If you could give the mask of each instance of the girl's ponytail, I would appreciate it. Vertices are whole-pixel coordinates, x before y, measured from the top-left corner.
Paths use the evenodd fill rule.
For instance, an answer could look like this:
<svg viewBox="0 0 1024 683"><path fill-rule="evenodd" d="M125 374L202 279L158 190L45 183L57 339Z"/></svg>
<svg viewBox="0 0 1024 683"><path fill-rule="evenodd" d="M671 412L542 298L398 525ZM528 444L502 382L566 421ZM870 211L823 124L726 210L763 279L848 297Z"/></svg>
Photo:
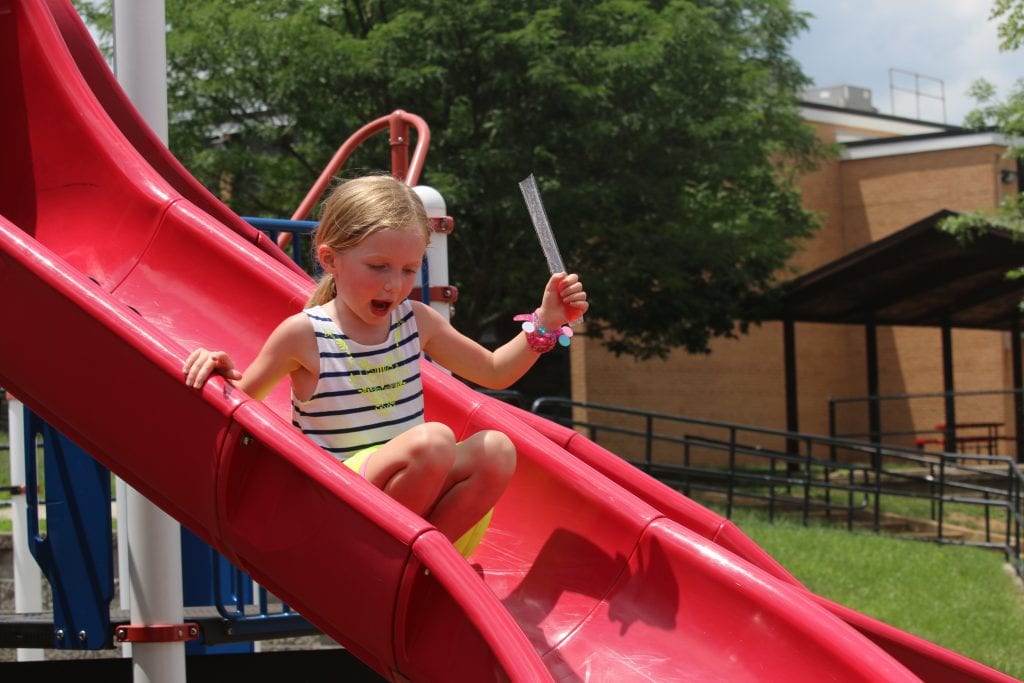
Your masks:
<svg viewBox="0 0 1024 683"><path fill-rule="evenodd" d="M315 290L307 302L305 308L309 308L327 303L336 296L336 289L333 275L326 273L320 277Z"/></svg>

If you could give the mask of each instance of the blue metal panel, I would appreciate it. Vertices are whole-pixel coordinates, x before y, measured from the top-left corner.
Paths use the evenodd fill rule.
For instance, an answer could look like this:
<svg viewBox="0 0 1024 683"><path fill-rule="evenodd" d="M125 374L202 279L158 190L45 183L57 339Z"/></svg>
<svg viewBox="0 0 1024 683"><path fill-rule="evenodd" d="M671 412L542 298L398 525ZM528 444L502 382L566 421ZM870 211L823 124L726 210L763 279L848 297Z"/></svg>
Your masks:
<svg viewBox="0 0 1024 683"><path fill-rule="evenodd" d="M25 409L26 461L26 486L28 497L29 549L49 582L53 597L54 647L60 649L99 649L111 646L112 632L109 615L109 606L114 594L114 569L111 508L111 481L109 471L59 432ZM36 444L39 437L43 440L46 496L45 506L47 531L44 536L39 530L36 466Z"/></svg>
<svg viewBox="0 0 1024 683"><path fill-rule="evenodd" d="M251 578L232 565L219 553L188 530L182 526L181 537L184 606L188 607L195 606L234 605L251 603L253 599L253 584ZM186 642L186 655L211 654L247 653L255 651L252 641L214 645L207 645L201 640Z"/></svg>

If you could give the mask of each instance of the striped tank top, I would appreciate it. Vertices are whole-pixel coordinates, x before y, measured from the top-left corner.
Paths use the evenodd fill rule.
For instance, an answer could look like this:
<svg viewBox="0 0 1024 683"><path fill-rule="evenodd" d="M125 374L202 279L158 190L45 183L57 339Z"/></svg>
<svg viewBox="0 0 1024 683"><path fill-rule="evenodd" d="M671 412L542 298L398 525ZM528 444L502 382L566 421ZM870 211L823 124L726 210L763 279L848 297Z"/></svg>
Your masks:
<svg viewBox="0 0 1024 683"><path fill-rule="evenodd" d="M322 305L304 311L313 325L320 357L320 376L313 395L308 401L300 401L292 394L293 424L315 443L342 460L365 448L382 444L425 420L420 372L420 347L418 331L411 304L406 299L393 311L389 336L382 344L366 346L353 341L339 329Z"/></svg>

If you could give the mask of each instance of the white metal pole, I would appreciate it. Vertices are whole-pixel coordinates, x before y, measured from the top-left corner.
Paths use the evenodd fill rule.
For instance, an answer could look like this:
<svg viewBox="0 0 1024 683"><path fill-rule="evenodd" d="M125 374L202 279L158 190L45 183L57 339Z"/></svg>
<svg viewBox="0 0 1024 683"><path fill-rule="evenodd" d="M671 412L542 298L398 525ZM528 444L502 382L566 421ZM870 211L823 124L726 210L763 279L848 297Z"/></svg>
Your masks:
<svg viewBox="0 0 1024 683"><path fill-rule="evenodd" d="M115 71L119 83L156 135L166 144L168 140L168 123L166 86L165 15L163 0L113 0Z"/></svg>
<svg viewBox="0 0 1024 683"><path fill-rule="evenodd" d="M184 622L180 536L180 529L178 524L133 488L128 487L127 505L129 528L127 533L129 561L128 588L130 596L130 623L134 626L175 625ZM186 680L184 643L179 641L167 643L134 642L131 649L133 662L133 680L137 683L182 683Z"/></svg>
<svg viewBox="0 0 1024 683"><path fill-rule="evenodd" d="M174 625L183 623L183 601L180 532L178 524L134 489L127 487L127 539L129 566L127 579L130 605L130 622L133 626ZM168 139L165 34L165 6L163 0L113 0L115 71L120 84L152 129L166 145ZM177 683L186 681L184 643L180 641L168 643L133 642L133 678L136 683Z"/></svg>
<svg viewBox="0 0 1024 683"><path fill-rule="evenodd" d="M429 269L429 286L449 286L449 268L447 248L447 234L432 231L426 251L426 257ZM442 195L434 188L422 184L413 188L423 203L428 217L433 218L444 218L446 214L446 204ZM448 320L451 316L451 306L448 302L431 300L430 305L443 315Z"/></svg>
<svg viewBox="0 0 1024 683"><path fill-rule="evenodd" d="M11 500L12 516L12 542L15 613L42 613L42 583L41 570L29 551L28 540L26 497L24 493L14 493ZM8 395L10 482L12 486L26 486L25 452L24 405ZM16 655L17 661L34 661L44 659L44 650L37 648L18 648Z"/></svg>

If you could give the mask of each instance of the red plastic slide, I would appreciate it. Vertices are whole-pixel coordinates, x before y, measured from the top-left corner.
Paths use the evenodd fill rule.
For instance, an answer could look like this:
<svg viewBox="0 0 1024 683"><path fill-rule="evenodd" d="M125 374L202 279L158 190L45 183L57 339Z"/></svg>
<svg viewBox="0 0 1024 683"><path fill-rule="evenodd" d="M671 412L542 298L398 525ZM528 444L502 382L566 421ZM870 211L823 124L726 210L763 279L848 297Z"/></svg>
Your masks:
<svg viewBox="0 0 1024 683"><path fill-rule="evenodd" d="M215 378L200 393L185 388L179 369L188 350L199 344L227 349L244 366L276 323L301 307L312 285L269 240L252 230L201 188L153 137L113 81L77 16L65 0L0 0L0 317L0 384L386 678L418 681L552 680L916 681L916 669L849 624L858 620L810 594L736 531L711 534L669 508L679 504L629 488L632 480L568 450L535 427L549 428L465 387L424 363L428 418L448 423L460 438L487 427L512 435L519 451L519 465L511 488L496 508L490 532L468 564L439 532L305 440L289 424L286 386L259 403ZM1013 680L993 672L985 680Z"/></svg>
<svg viewBox="0 0 1024 683"><path fill-rule="evenodd" d="M646 475L619 457L590 441L577 432L528 412L509 406L506 410L630 492L655 507L669 518L727 549L780 579L806 590L788 571L728 520ZM808 593L816 602L844 620L892 655L920 678L931 683L977 683L1016 680L966 657L819 596Z"/></svg>

